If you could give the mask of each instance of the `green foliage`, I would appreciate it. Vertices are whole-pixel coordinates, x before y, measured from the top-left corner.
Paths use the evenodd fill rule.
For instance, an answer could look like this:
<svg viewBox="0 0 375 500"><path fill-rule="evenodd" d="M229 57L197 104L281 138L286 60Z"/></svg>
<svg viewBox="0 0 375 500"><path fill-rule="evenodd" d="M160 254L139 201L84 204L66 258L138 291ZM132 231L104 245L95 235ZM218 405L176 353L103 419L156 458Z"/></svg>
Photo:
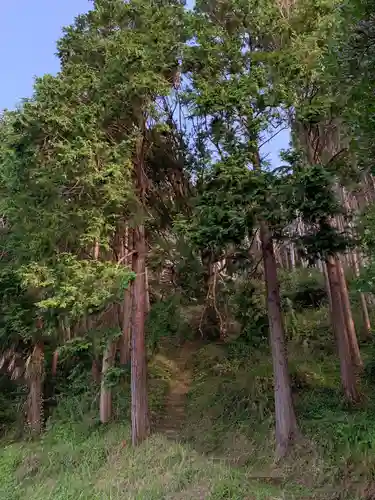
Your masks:
<svg viewBox="0 0 375 500"><path fill-rule="evenodd" d="M33 96L16 111L3 113L0 124L0 210L4 222L0 242L0 344L26 356L39 337L48 342L47 357L61 343L52 399L58 403L48 420L47 432L41 442L24 449L13 444L0 459L0 497L9 498L162 498L271 498L268 487L252 495L251 460L264 472L271 454L274 382L270 358L264 354L268 329L262 285L249 278L249 247L260 221L267 223L273 239L290 239L311 262L354 246L353 231L337 231L331 221L337 217L355 223L341 208L334 187L373 170L374 116L373 82L375 62L371 49L374 36L374 11L369 2L308 1L284 2L229 0L225 2L197 1L195 11L187 14L181 1L95 0L92 10L66 28L57 48L62 68L57 76L46 75L36 81ZM195 355L193 380L187 406L186 435L197 449L226 457L247 468L234 470L227 464L217 464L184 446L168 444L158 435L138 450L126 452L127 427L97 428L98 386L91 380L91 363L102 355L104 344L119 337L117 306L134 275L122 262L120 243L126 231L142 224L146 227L149 270L160 270L169 256L175 266L175 297L163 293L152 305L147 321L147 344L151 350L186 339L195 329L186 309L196 303L202 329L218 331L218 312L223 312L224 322L236 321L242 330L238 338L222 348L212 342ZM311 269L280 275L294 398L305 435L316 443L313 453L281 473L293 482L298 465L322 486L330 473L372 481L375 468L369 453L374 450L372 353L363 375L368 408L348 409L340 402L338 371L323 282ZM128 371L114 366L106 372L104 383L113 393L115 421L130 416L130 384ZM288 166L270 171L263 156L262 144L291 120L293 124L292 150L283 154ZM164 410L171 374L153 357L150 368L150 407L155 422ZM355 285L362 291L375 293L374 216L369 209L363 220L362 244L371 262ZM0 431L14 422L22 400L21 391L0 375ZM213 290L215 303L207 292L212 264L226 256L228 276ZM112 326L98 324L102 313L112 314ZM74 331L70 341L58 333L63 325ZM296 221L304 222L305 234L296 234ZM367 473L355 473L365 460ZM350 494L337 485L336 496ZM306 473L301 472L297 482L306 482ZM326 497L319 489L316 498ZM179 69L184 72L178 85Z"/></svg>
<svg viewBox="0 0 375 500"><path fill-rule="evenodd" d="M195 43L186 51L187 78L186 99L197 121L197 143L204 152L197 170L198 179L192 214L184 224L183 228L196 248L210 252L214 260L223 256L230 246L242 246L247 238L251 238L257 220L266 220L273 234L279 234L286 223L283 206L280 200L280 181L278 175L266 169L267 165L260 156L260 144L271 128L279 129L282 121L279 97L270 85L270 59L268 51L257 42L254 46L252 40L267 26L263 24L264 15L256 2L249 3L230 1L220 7L216 13L213 6L208 9L203 3L198 3L192 21L195 32ZM268 13L272 19L275 13L268 4ZM218 19L226 19L222 23Z"/></svg>
<svg viewBox="0 0 375 500"><path fill-rule="evenodd" d="M270 430L272 426L273 396L272 369L268 355L252 348L239 350L237 346L220 347L210 345L202 348L194 358L195 371L188 402L188 425L185 432L196 448L225 458L262 477L259 471L278 471L278 478L284 477L290 485L295 478L300 485L306 485L309 490L309 495L324 499L332 498L332 491L346 499L359 498L367 488L371 489L374 471L373 449L374 443L374 427L371 417L374 402L372 385L363 387L367 400L365 407L350 408L343 402L339 387L338 361L336 355L325 350L320 354L315 351L305 351L292 342L289 346L289 353L294 399L304 437L302 445L292 457L277 466L273 463ZM304 498L300 492L295 498ZM273 465L268 469L269 460ZM346 482L342 489L343 477ZM371 348L367 355L371 356Z"/></svg>
<svg viewBox="0 0 375 500"><path fill-rule="evenodd" d="M361 215L359 223L359 226L361 230L361 242L367 251L371 254L375 251L375 235L374 231L375 225L375 207L371 204Z"/></svg>
<svg viewBox="0 0 375 500"><path fill-rule="evenodd" d="M268 346L268 319L265 304L265 294L264 287L261 283L254 280L247 279L239 283L232 298L233 306L233 312L235 319L241 324L241 333L238 340L249 344L257 348L264 346Z"/></svg>
<svg viewBox="0 0 375 500"><path fill-rule="evenodd" d="M108 426L110 427L91 429L88 433L78 426L70 428L65 425L58 429L50 429L42 443L32 444L22 447L16 444L4 448L0 460L0 495L11 500L19 500L26 496L32 500L51 497L57 500L72 500L78 497L84 500L101 500L105 498L119 500L125 497L131 500L142 498L152 500L163 498L179 498L189 500L203 496L217 500L226 492L233 492L239 494L243 491L257 500L263 500L283 492L279 489L248 478L246 472L220 461L201 455L188 445L176 443L161 435L155 435L144 445L136 449L130 448L130 429L125 425ZM295 499L294 495L287 498Z"/></svg>
<svg viewBox="0 0 375 500"><path fill-rule="evenodd" d="M91 313L99 311L115 300L120 300L130 281L136 276L125 267L109 262L105 263L98 261L80 260L75 256L67 254L62 254L49 266L42 265L34 263L19 270L25 286L39 290L39 300L37 304L42 311L52 310L58 313L66 313L72 318L78 318L86 312Z"/></svg>
<svg viewBox="0 0 375 500"><path fill-rule="evenodd" d="M257 440L257 435L260 439L272 421L273 401L273 388L272 365L267 357L258 356L259 352L247 344L236 343L228 345L227 350L211 345L201 348L194 358L194 383L190 393L187 407L189 422L186 432L188 438L206 452L225 455L225 448L228 436L234 433L244 433L252 440ZM252 430L249 434L247 428Z"/></svg>
<svg viewBox="0 0 375 500"><path fill-rule="evenodd" d="M361 244L367 256L368 261L366 266L362 267L360 275L354 282L355 289L365 293L374 293L375 289L375 240L374 236L375 222L375 213L374 206L370 205L361 215L359 223L359 227L361 231Z"/></svg>
<svg viewBox="0 0 375 500"><path fill-rule="evenodd" d="M375 263L372 261L370 261L369 265L364 268L361 273L360 277L355 281L355 285L358 290L365 293L371 293L371 294L375 292Z"/></svg>
<svg viewBox="0 0 375 500"><path fill-rule="evenodd" d="M0 341L3 349L16 345L20 342L25 345L36 335L36 326L35 322L38 313L38 309L35 304L32 296L23 284L17 268L8 262L2 265L0 269Z"/></svg>
<svg viewBox="0 0 375 500"><path fill-rule="evenodd" d="M344 19L336 46L336 50L332 56L333 60L331 66L336 70L335 77L341 92L346 94L347 98L346 104L343 114L343 118L349 134L352 138L351 149L355 156L359 169L363 172L374 172L373 153L374 120L375 112L374 103L372 98L373 90L372 84L375 68L375 59L370 48L373 42L374 34L374 9L371 2L361 0L352 2L345 2L343 11Z"/></svg>
<svg viewBox="0 0 375 500"><path fill-rule="evenodd" d="M5 374L0 374L0 436L10 434L14 431L16 435L19 434L22 429L23 423L20 418L20 414L22 414L24 402L25 402L25 389L19 382L11 380Z"/></svg>
<svg viewBox="0 0 375 500"><path fill-rule="evenodd" d="M304 348L305 352L314 352L316 356L320 352L329 354L335 351L333 334L330 319L327 296L323 274L315 268L299 268L292 272L284 270L279 273L282 304L285 316L285 323L288 340Z"/></svg>
<svg viewBox="0 0 375 500"><path fill-rule="evenodd" d="M354 245L353 237L346 227L342 232L331 223L335 217L346 215L335 191L335 185L337 181L337 173L332 172L327 166L319 163L311 165L303 159L298 152L284 154L284 159L289 161L292 173L287 169L280 192L280 198L285 207L284 216L292 223L299 219L305 224L303 235L294 230L288 228L288 232L297 245L300 254L307 258L313 263L330 255L343 252Z"/></svg>
<svg viewBox="0 0 375 500"><path fill-rule="evenodd" d="M158 301L153 304L147 319L146 328L146 337L148 346L152 350L158 348L163 341L168 340L174 342L184 341L189 336L189 326L182 314L180 301L178 295L174 296Z"/></svg>
<svg viewBox="0 0 375 500"><path fill-rule="evenodd" d="M319 309L307 309L302 312L295 312L292 310L288 311L285 318L288 339L304 347L307 352L313 350L314 352L331 353L335 352L335 346L334 337L330 320L329 310L326 306Z"/></svg>
<svg viewBox="0 0 375 500"><path fill-rule="evenodd" d="M104 383L107 388L113 388L118 386L120 382L124 375L124 369L120 367L111 367L106 370L105 376Z"/></svg>
<svg viewBox="0 0 375 500"><path fill-rule="evenodd" d="M327 302L327 294L323 276L321 272L313 268L300 268L293 272L285 271L279 273L283 306L285 310L289 310L291 306L295 310L301 312L307 308L318 309Z"/></svg>
<svg viewBox="0 0 375 500"><path fill-rule="evenodd" d="M369 384L374 385L375 383L375 357L373 352L372 355L366 364L364 369L364 373L367 381Z"/></svg>
<svg viewBox="0 0 375 500"><path fill-rule="evenodd" d="M19 258L27 259L52 257L57 248L80 249L99 241L106 245L116 222L116 215L129 195L130 168L127 153L122 143L118 148L110 147L103 132L99 128L98 110L90 101L84 106L72 98L72 92L81 95L91 84L89 74L80 72L79 77L61 74L57 77L46 76L37 83L33 101L25 103L24 107L5 119L12 124L12 129L4 136L4 153L2 157L3 212L11 228L7 244L16 248ZM98 170L98 165L104 166Z"/></svg>
<svg viewBox="0 0 375 500"><path fill-rule="evenodd" d="M199 249L208 249L219 257L224 247L231 244L238 245L243 242L244 238L252 233L254 219L251 210L251 199L257 186L257 175L235 161L231 159L226 162L217 164L206 174L204 183L199 187L196 202L194 208L194 218L185 223L186 231L192 244Z"/></svg>
<svg viewBox="0 0 375 500"><path fill-rule="evenodd" d="M246 485L244 485L240 474L233 473L226 481L221 481L218 485L214 486L213 490L210 496L210 500L241 500L248 493Z"/></svg>
<svg viewBox="0 0 375 500"><path fill-rule="evenodd" d="M288 200L291 211L298 211L303 219L306 223L315 224L332 216L337 215L342 213L342 208L332 189L336 177L325 166L318 164L309 166L309 168L305 168L305 165L294 165L293 178L293 197Z"/></svg>
<svg viewBox="0 0 375 500"><path fill-rule="evenodd" d="M67 28L57 46L62 68L57 76L46 75L36 80L33 96L12 112L4 112L0 122L0 207L3 225L0 244L2 257L6 256L9 264L0 278L1 303L0 339L4 348L10 346L26 357L36 341L41 340L51 349L60 344L58 374L50 389L58 403L58 408L73 417L74 404L88 415L97 402L97 390L90 381L90 363L102 354L102 343L118 336L118 303L123 300L124 290L135 276L124 264L120 248L126 227L131 229L154 218L160 220L160 207L174 190L166 187L177 171L177 146L171 146L173 131L169 114L160 103L169 97L181 55L184 11L179 2L134 1L130 2L97 0L89 13L81 16ZM140 197L140 179L143 175L152 195L146 202L143 193ZM110 387L118 385L119 374L116 367L107 374ZM63 407L68 397L75 398L73 407ZM162 144L169 132L169 144ZM165 163L167 149L171 160ZM66 339L79 335L65 345ZM158 148L166 153L158 156Z"/></svg>
<svg viewBox="0 0 375 500"><path fill-rule="evenodd" d="M176 284L182 296L186 301L191 302L198 300L204 296L204 267L201 261L193 251L191 246L184 239L181 243L181 249L179 253L179 258L176 265Z"/></svg>
<svg viewBox="0 0 375 500"><path fill-rule="evenodd" d="M62 362L68 361L76 357L83 357L88 354L92 354L91 353L93 346L92 339L86 338L77 337L66 342L61 346L60 346L58 350L59 356L59 361Z"/></svg>

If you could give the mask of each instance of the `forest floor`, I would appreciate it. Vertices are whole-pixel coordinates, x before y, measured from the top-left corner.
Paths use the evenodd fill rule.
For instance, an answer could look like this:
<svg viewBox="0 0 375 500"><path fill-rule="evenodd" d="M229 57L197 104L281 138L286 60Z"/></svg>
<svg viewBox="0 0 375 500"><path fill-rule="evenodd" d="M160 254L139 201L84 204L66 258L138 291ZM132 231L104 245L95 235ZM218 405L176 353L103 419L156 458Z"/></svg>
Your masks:
<svg viewBox="0 0 375 500"><path fill-rule="evenodd" d="M4 443L0 457L0 498L10 500L121 500L201 500L294 500L375 499L374 481L375 473L375 424L374 414L375 402L371 400L372 388L364 386L365 402L361 408L347 409L342 403L338 386L338 367L334 356L305 354L302 349L293 350L290 357L296 408L304 440L296 448L289 459L277 464L273 461L272 406L272 370L268 353L237 345L202 344L190 342L181 347L162 350L152 359L150 396L155 432L148 441L136 449L130 448L130 425L118 422L102 428L90 417L76 413L75 421L52 418L44 435L40 441Z"/></svg>
<svg viewBox="0 0 375 500"><path fill-rule="evenodd" d="M164 435L170 439L178 440L180 436L186 420L186 406L187 396L191 387L193 375L191 369L193 356L199 351L199 344L192 342L186 342L173 358L172 371L169 381L169 386L167 390L163 415L156 427L156 431ZM156 361L158 360L158 356L156 356Z"/></svg>

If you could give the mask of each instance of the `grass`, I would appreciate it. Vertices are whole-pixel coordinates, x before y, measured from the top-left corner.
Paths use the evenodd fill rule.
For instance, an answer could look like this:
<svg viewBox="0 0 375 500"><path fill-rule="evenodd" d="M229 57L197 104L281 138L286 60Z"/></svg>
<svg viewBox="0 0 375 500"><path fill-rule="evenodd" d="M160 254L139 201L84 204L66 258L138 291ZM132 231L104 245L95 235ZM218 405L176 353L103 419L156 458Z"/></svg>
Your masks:
<svg viewBox="0 0 375 500"><path fill-rule="evenodd" d="M267 347L255 350L247 345L234 342L228 345L207 344L193 353L189 369L193 375L186 403L186 420L181 430L178 442L170 441L162 432L154 433L150 439L137 449L131 448L129 424L117 422L106 427L98 426L95 414L78 411L79 400L67 400L50 420L47 430L40 441L4 444L0 458L0 498L12 500L76 500L81 499L200 500L255 500L260 499L315 500L370 500L375 498L375 400L374 393L375 371L373 346L365 346L363 354L367 365L362 383L364 402L359 408L348 408L341 398L337 360L334 354L290 346L290 365L296 411L303 437L288 459L276 464L274 459L272 367ZM176 379L181 351L169 348L158 353L151 362L150 402L154 423L158 422L165 414L165 403L169 383ZM119 403L118 415L128 415L129 395L118 393L116 399Z"/></svg>
<svg viewBox="0 0 375 500"><path fill-rule="evenodd" d="M375 499L375 429L374 364L371 360L375 359L373 348L369 346L363 348L363 356L368 365L361 386L363 394L363 404L355 408L350 408L345 405L340 392L339 369L336 356L290 346L290 365L295 406L303 438L289 459L275 465L273 461L273 417L272 366L267 352L254 354L251 348L239 345L226 348L209 345L195 359L195 382L188 401L189 423L185 432L187 440L200 450L205 450L216 456L224 456L231 463L239 465L258 477L265 476L277 478L281 485L299 485L304 489L299 498L334 499Z"/></svg>
<svg viewBox="0 0 375 500"><path fill-rule="evenodd" d="M104 429L97 429L89 433L81 432L80 425L50 429L41 442L21 445L17 444L8 445L3 450L0 463L0 498L15 500L27 498L29 500L74 500L135 499L144 500L179 499L244 500L279 499L280 489L252 479L246 470L233 468L223 460L217 460L199 454L189 446L171 442L161 435L153 435L149 441L136 449L129 447L129 427L118 424Z"/></svg>

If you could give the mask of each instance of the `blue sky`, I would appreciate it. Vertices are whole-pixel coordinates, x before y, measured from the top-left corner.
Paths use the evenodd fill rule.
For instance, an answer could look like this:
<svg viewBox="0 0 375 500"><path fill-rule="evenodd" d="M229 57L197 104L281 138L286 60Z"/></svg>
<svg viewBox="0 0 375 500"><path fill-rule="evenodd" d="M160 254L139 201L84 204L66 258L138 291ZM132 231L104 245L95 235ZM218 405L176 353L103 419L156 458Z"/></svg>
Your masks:
<svg viewBox="0 0 375 500"><path fill-rule="evenodd" d="M5 108L13 109L22 98L31 97L34 77L49 73L55 74L59 69L59 63L55 55L56 49L56 41L61 37L61 28L71 23L78 14L83 13L90 8L90 0L0 0L0 18L2 22L2 27L0 31L0 66L2 70L3 76L0 80L0 110ZM263 149L263 154L269 153L269 159L273 166L278 166L278 151L288 146L289 131L283 131ZM189 0L188 5L193 1Z"/></svg>
<svg viewBox="0 0 375 500"><path fill-rule="evenodd" d="M0 17L2 26L0 32L0 65L3 75L0 81L0 109L7 108L13 108L22 98L31 96L34 77L47 73L56 73L59 69L59 63L55 56L56 48L56 42L61 35L61 27L70 24L77 15L88 10L90 6L89 0L0 0Z"/></svg>

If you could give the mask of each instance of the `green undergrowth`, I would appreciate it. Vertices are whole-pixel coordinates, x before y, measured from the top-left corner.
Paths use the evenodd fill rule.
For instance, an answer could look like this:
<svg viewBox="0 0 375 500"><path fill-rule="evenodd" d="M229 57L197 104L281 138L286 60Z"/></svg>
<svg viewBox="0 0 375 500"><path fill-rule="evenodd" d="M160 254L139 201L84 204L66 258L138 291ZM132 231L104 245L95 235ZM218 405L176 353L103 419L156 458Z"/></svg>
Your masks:
<svg viewBox="0 0 375 500"><path fill-rule="evenodd" d="M185 430L185 439L201 452L207 453L211 456L224 457L231 463L246 469L255 477L275 477L281 484L300 485L305 489L301 498L332 499L375 499L375 425L375 397L374 393L375 371L375 352L372 346L363 347L363 352L366 368L360 384L363 397L362 403L355 408L349 408L343 401L340 390L339 367L331 348L327 348L328 354L318 350L314 353L300 345L289 347L290 367L295 405L302 436L289 458L275 465L273 458L274 441L272 364L267 350L255 352L250 346L236 344L227 346L210 344L202 348L194 361L194 382L189 395L187 408L188 424Z"/></svg>
<svg viewBox="0 0 375 500"><path fill-rule="evenodd" d="M85 499L89 500L120 499L159 500L164 499L175 500L179 499L244 500L279 499L280 488L254 478L244 469L234 468L224 460L217 460L198 453L189 446L169 441L163 435L155 434L148 441L138 448L134 449L129 446L130 433L127 425L122 424L82 431L82 426L76 424L69 427L64 425L50 429L40 442L20 445L16 444L8 445L2 451L0 462L0 498L15 500L27 498L29 500L70 500ZM287 498L298 498L293 495Z"/></svg>
<svg viewBox="0 0 375 500"><path fill-rule="evenodd" d="M276 477L253 474L253 469L249 467L240 467L224 456L216 456L208 453L209 449L199 450L194 440L187 442L182 432L180 442L169 441L164 434L155 432L150 439L139 448L133 449L131 445L129 424L119 420L108 426L98 424L95 398L90 390L85 397L71 396L62 400L47 424L47 429L40 440L16 442L3 441L0 459L0 498L38 500L115 499L164 500L195 500L199 499L218 500L298 499L306 497L296 483L290 487ZM149 393L153 425L157 428L158 416L164 415L167 387L177 374L179 365L174 358L180 351L173 348L160 351L150 362L150 379ZM115 418L121 411L123 416L129 414L130 403L126 383L115 389Z"/></svg>
<svg viewBox="0 0 375 500"><path fill-rule="evenodd" d="M39 441L3 442L0 457L0 498L38 500L100 499L181 500L190 499L227 500L281 499L294 500L369 500L375 497L375 418L375 348L370 344L362 347L365 368L361 383L363 402L356 408L348 408L341 398L338 364L332 348L310 350L304 343L289 345L289 357L295 405L302 436L288 458L275 464L274 457L272 367L267 345L256 348L238 341L227 344L194 344L187 369L192 373L190 390L186 402L186 416L179 442L170 441L161 433L155 432L149 440L136 450L130 446L129 413L129 388L127 378L115 390L114 414L117 421L105 427L98 424L96 394L91 391L85 397L71 396L63 400L48 421L46 431ZM182 347L173 346L159 350L150 362L150 403L154 430L158 430L158 419L165 415L168 386L176 379L181 368Z"/></svg>

